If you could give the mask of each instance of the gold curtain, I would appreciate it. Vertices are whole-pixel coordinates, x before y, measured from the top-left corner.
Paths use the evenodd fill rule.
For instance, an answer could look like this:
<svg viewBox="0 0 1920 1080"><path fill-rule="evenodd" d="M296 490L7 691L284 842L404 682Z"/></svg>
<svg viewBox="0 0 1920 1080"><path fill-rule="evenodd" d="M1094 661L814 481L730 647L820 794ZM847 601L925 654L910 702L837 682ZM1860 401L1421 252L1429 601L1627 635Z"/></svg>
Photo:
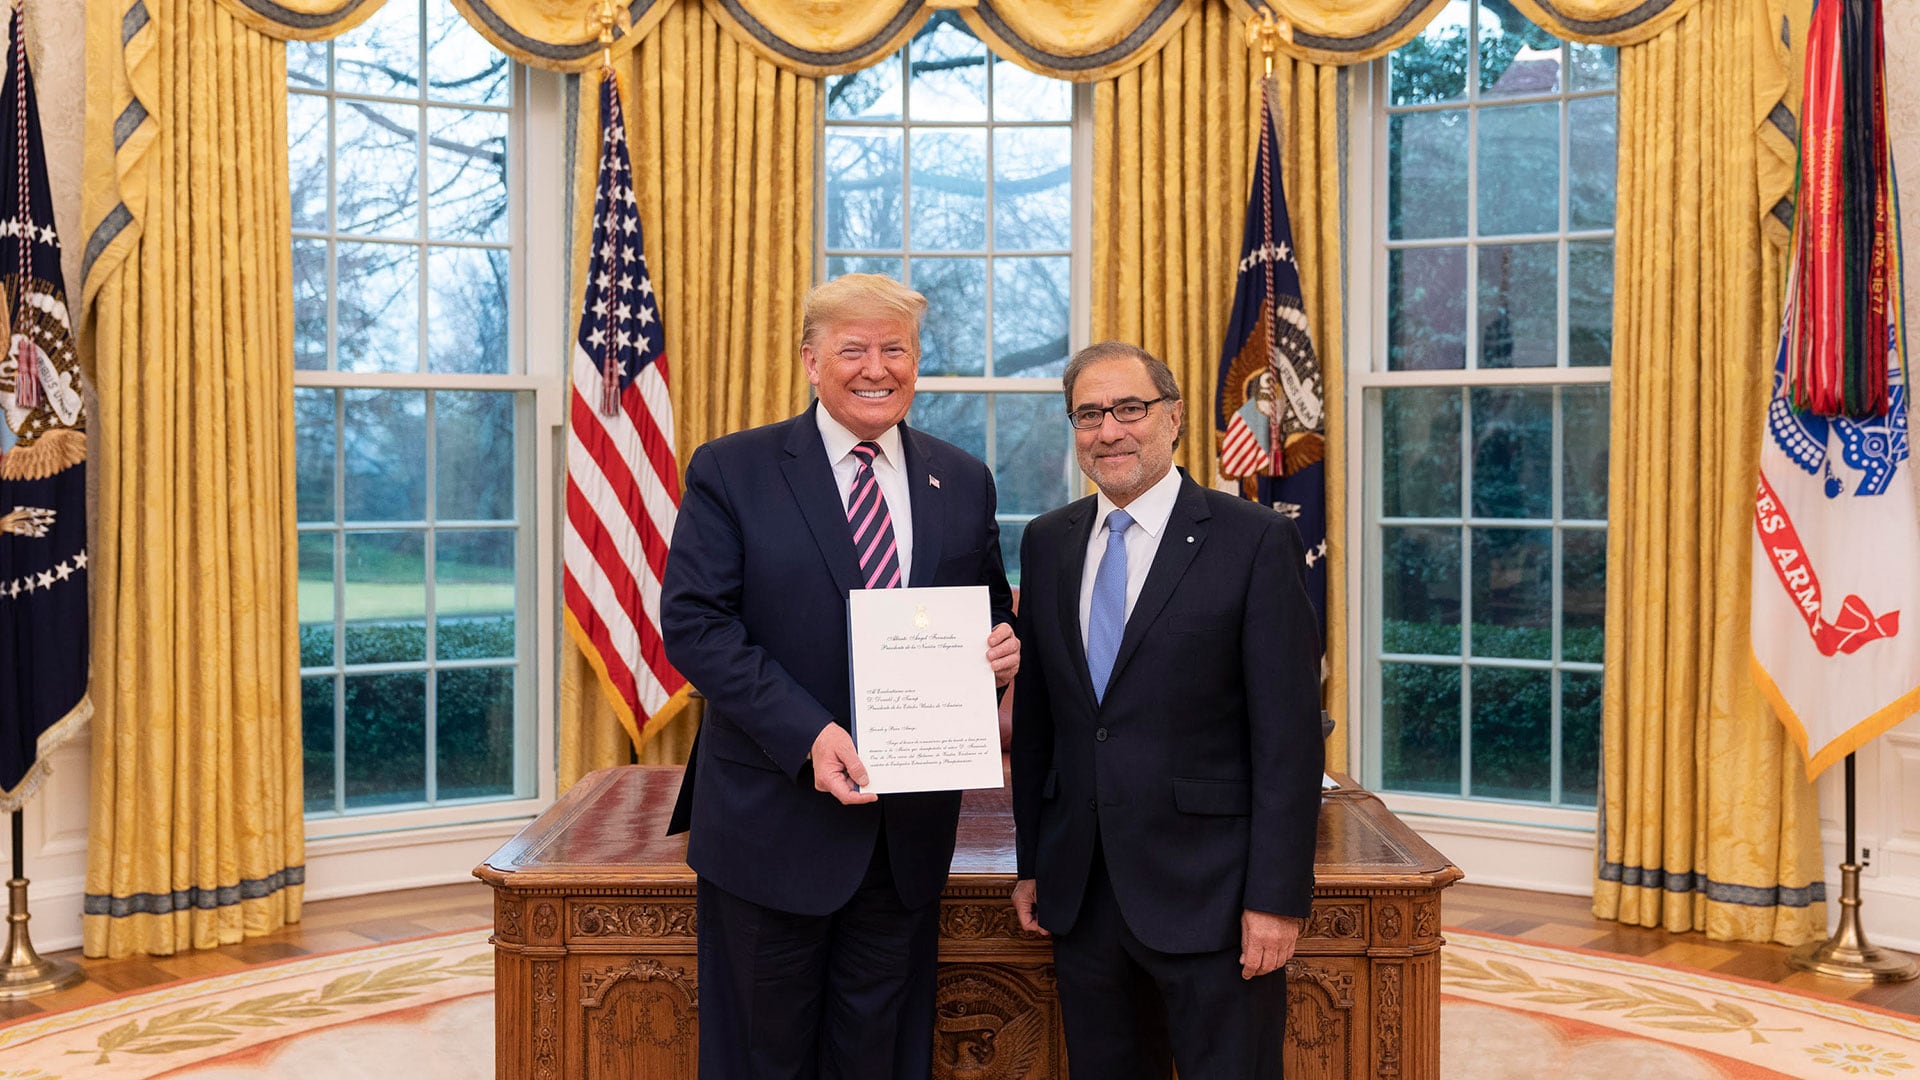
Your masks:
<svg viewBox="0 0 1920 1080"><path fill-rule="evenodd" d="M83 928L86 955L165 954L237 941L300 919L304 864L297 650L291 369L292 309L284 47L211 0L155 4L93 2L88 13L88 88L83 223L87 239L82 316L98 401L98 507L94 558L92 804Z"/></svg>
<svg viewBox="0 0 1920 1080"><path fill-rule="evenodd" d="M1449 4L1448 0L1230 0L1242 18L1271 10L1291 26L1290 39L1280 47L1288 56L1320 64L1349 65L1383 57L1415 37ZM1577 41L1617 46L1643 42L1671 25L1697 4L1696 0L1512 0L1523 15L1556 36Z"/></svg>
<svg viewBox="0 0 1920 1080"><path fill-rule="evenodd" d="M386 0L217 0L223 7L249 28L276 39L314 41L328 40L362 23L380 9Z"/></svg>
<svg viewBox="0 0 1920 1080"><path fill-rule="evenodd" d="M1167 362L1178 377L1188 409L1178 462L1204 482L1218 475L1212 409L1220 351L1231 310L1242 229L1258 135L1260 99L1240 16L1220 0L1209 0L1162 49L1133 70L1095 85L1092 339L1133 341ZM1283 59L1276 61L1284 178L1311 331L1323 368L1328 409L1327 512L1330 533L1328 619L1329 709L1341 722L1346 698L1345 461L1340 111L1344 70ZM1343 721L1328 744L1329 759L1337 768L1347 755Z"/></svg>
<svg viewBox="0 0 1920 1080"><path fill-rule="evenodd" d="M1779 202L1791 192L1793 156L1784 101L1796 79L1779 33L1782 1L1702 0L1667 32L1620 52L1620 142L1612 405L1601 848L1593 908L1600 917L1676 931L1704 930L1715 939L1799 942L1825 935L1824 886L1816 799L1786 730L1772 717L1747 671L1751 509L1772 345L1780 323L1785 231Z"/></svg>
<svg viewBox="0 0 1920 1080"><path fill-rule="evenodd" d="M725 433L793 416L807 401L807 382L798 358L801 303L812 279L817 81L782 70L724 32L710 11L691 3L676 5L627 58L618 62L649 264L660 297L675 414L675 444L682 466L701 443ZM632 745L584 657L569 639L561 647L560 784L565 788L588 770L625 762ZM599 76L592 72L579 82L572 311L578 311L584 291L588 238L599 147ZM642 761L684 761L697 718L691 708L640 747Z"/></svg>

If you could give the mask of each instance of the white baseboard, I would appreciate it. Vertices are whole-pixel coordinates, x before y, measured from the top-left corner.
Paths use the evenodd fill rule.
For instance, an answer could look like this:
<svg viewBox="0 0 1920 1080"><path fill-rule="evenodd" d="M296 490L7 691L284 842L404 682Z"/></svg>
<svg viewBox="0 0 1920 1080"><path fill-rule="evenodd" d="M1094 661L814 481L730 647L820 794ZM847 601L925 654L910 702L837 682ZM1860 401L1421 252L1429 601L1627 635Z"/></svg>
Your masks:
<svg viewBox="0 0 1920 1080"><path fill-rule="evenodd" d="M1476 884L1570 895L1592 895L1594 835L1584 831L1423 815L1402 810L1397 815L1464 872L1464 881Z"/></svg>

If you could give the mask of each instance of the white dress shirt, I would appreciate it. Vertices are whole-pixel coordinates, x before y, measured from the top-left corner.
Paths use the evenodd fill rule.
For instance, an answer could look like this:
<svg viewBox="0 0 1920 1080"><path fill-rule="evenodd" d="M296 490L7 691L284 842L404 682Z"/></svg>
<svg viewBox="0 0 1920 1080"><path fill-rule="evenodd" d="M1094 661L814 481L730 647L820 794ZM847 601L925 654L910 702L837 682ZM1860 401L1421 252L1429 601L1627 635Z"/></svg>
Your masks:
<svg viewBox="0 0 1920 1080"><path fill-rule="evenodd" d="M873 470L892 520L902 584L910 580L913 531L910 501L900 429L896 424L872 441L881 448L873 463ZM837 485L844 518L860 460L852 451L861 440L832 417L822 406L816 412L823 445Z"/></svg>
<svg viewBox="0 0 1920 1080"><path fill-rule="evenodd" d="M1165 476L1124 508L1134 520L1123 541L1127 559L1125 606L1129 617L1141 592L1164 533L1179 491L1181 476L1177 469L1170 468ZM1088 638L1092 594L1099 565L1106 551L1108 537L1107 518L1117 508L1103 491L1096 496L1096 520L1089 541L1080 589L1078 610L1083 647Z"/></svg>

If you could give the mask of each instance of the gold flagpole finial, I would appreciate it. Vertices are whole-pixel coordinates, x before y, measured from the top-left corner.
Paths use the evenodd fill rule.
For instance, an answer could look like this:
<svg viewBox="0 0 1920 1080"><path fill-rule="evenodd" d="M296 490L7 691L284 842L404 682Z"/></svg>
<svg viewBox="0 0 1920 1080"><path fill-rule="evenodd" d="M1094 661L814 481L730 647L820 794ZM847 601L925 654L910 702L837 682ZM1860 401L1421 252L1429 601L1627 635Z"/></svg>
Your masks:
<svg viewBox="0 0 1920 1080"><path fill-rule="evenodd" d="M602 51L603 68L612 69L612 57L611 46L615 38L614 30L619 21L615 0L597 0L597 5L591 21L598 30L598 38Z"/></svg>
<svg viewBox="0 0 1920 1080"><path fill-rule="evenodd" d="M1246 31L1249 48L1259 48L1262 54L1265 77L1272 77L1274 73L1275 56L1282 41L1291 41L1292 33L1290 23L1277 16L1270 7L1248 19Z"/></svg>

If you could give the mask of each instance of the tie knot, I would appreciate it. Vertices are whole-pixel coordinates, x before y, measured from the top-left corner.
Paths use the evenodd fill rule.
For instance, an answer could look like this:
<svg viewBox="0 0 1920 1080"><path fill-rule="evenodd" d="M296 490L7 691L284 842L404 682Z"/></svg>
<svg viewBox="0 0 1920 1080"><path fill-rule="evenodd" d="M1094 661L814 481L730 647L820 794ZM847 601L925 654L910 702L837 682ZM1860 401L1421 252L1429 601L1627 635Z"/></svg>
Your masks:
<svg viewBox="0 0 1920 1080"><path fill-rule="evenodd" d="M1116 509L1107 516L1107 526L1112 537L1124 534L1134 521L1124 509Z"/></svg>
<svg viewBox="0 0 1920 1080"><path fill-rule="evenodd" d="M852 452L861 459L862 463L870 465L880 452L880 446L874 441L861 441L854 447Z"/></svg>

